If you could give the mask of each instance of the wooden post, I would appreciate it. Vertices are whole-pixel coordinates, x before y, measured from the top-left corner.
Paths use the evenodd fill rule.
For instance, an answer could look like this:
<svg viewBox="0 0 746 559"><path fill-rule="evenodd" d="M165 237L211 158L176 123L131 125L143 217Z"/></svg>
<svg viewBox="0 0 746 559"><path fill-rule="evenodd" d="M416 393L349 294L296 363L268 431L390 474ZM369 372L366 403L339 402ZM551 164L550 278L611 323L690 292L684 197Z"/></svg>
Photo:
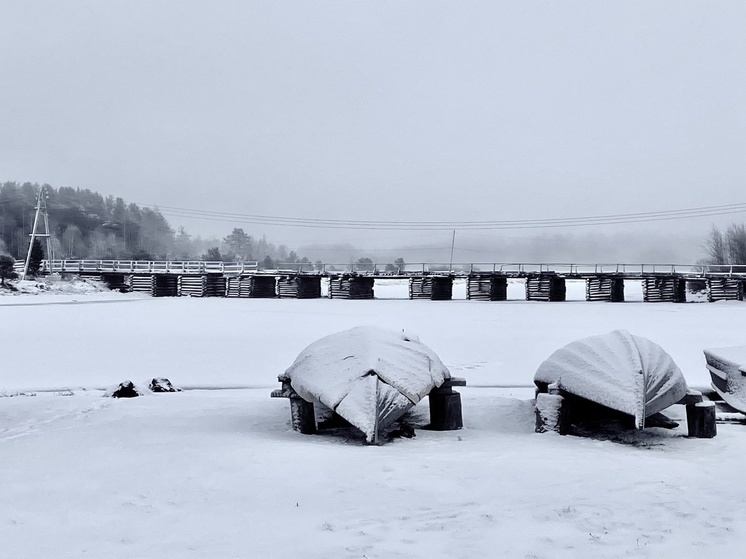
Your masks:
<svg viewBox="0 0 746 559"><path fill-rule="evenodd" d="M535 432L540 433L553 431L561 435L566 435L569 431L568 412L567 403L556 388L550 385L548 393L537 393L535 403Z"/></svg>
<svg viewBox="0 0 746 559"><path fill-rule="evenodd" d="M452 382L447 380L438 388L433 389L429 394L430 418L430 429L439 431L458 430L463 428L463 421L461 400L460 393L453 391L452 386Z"/></svg>
<svg viewBox="0 0 746 559"><path fill-rule="evenodd" d="M716 407L714 402L710 401L705 401L686 405L688 436L695 438L711 438L715 437L717 433L716 420Z"/></svg>
<svg viewBox="0 0 746 559"><path fill-rule="evenodd" d="M291 421L293 430L298 431L303 434L314 434L317 432L316 425L314 407L313 403L307 401L297 395L290 397Z"/></svg>

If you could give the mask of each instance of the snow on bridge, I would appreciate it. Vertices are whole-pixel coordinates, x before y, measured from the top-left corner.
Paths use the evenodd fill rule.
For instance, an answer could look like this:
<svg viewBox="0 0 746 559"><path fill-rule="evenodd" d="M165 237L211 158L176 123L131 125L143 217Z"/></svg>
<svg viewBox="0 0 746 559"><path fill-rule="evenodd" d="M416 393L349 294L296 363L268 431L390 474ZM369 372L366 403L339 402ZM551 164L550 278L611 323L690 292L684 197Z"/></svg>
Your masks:
<svg viewBox="0 0 746 559"><path fill-rule="evenodd" d="M199 274L206 273L243 274L263 272L268 273L287 273L337 275L352 273L385 277L400 276L416 276L422 274L439 274L463 277L474 274L499 274L511 277L524 277L534 274L554 274L565 277L590 277L600 275L615 275L638 279L653 275L669 275L685 277L698 277L721 276L746 278L746 265L651 264L598 263L594 264L559 263L412 263L397 267L390 264L370 263L325 264L303 263L279 263L275 269L260 269L258 261L241 261L233 262L192 260L188 261L95 260L43 260L42 273L91 273L102 272ZM24 262L18 260L14 266L22 270Z"/></svg>

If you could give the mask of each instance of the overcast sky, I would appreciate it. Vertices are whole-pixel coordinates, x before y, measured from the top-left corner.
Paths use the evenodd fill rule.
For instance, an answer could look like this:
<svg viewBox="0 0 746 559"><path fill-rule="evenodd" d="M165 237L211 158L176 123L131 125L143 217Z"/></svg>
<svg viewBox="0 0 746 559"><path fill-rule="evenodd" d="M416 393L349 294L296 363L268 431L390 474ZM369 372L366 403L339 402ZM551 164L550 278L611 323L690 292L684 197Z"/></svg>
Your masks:
<svg viewBox="0 0 746 559"><path fill-rule="evenodd" d="M0 1L0 179L86 187L144 204L277 216L373 220L506 220L640 212L746 202L746 1L622 1L350 2L216 1ZM338 237L356 240L355 232L275 228L235 224L292 245ZM168 217L173 224L185 223L193 233L225 235L233 224ZM706 230L713 218L656 224L658 230ZM402 239L407 234L374 232L381 239ZM746 220L744 213L724 219Z"/></svg>

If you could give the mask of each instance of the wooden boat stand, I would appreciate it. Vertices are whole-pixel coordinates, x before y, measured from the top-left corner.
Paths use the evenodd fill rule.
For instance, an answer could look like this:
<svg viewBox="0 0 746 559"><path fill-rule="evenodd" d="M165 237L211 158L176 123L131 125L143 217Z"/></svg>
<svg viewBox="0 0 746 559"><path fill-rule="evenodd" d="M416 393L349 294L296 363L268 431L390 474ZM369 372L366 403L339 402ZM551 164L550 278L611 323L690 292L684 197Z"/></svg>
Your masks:
<svg viewBox="0 0 746 559"><path fill-rule="evenodd" d="M535 410L536 423L535 428L536 433L551 432L556 432L562 435L568 434L570 430L569 402L562 394L558 387L552 384L548 386L547 392L536 393ZM686 406L688 437L693 438L711 438L717 435L716 419L716 408L714 402L705 399L700 391L689 390L685 396L677 403Z"/></svg>
<svg viewBox="0 0 746 559"><path fill-rule="evenodd" d="M431 430L441 431L456 430L463 428L463 420L460 393L453 390L453 386L467 386L464 378L452 378L446 380L441 386L433 389L428 395L430 408L430 422L425 428ZM292 429L303 434L316 434L318 430L315 417L314 404L303 399L292 387L289 380L280 380L282 387L271 392L271 398L288 398L290 402L291 420Z"/></svg>

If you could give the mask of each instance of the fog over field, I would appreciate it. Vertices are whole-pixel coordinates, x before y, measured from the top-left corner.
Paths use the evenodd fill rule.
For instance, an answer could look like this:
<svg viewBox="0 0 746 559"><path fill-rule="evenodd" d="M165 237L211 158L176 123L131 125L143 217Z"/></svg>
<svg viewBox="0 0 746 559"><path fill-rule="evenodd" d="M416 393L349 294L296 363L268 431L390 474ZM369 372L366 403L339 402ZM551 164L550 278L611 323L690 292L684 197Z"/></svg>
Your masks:
<svg viewBox="0 0 746 559"><path fill-rule="evenodd" d="M705 237L711 225L744 220L743 207L641 222L641 213L703 208L744 202L746 119L744 3L734 2L659 1L546 3L504 2L381 2L369 3L244 1L55 1L0 2L0 18L7 24L0 38L0 73L10 85L0 90L0 179L92 189L143 205L157 205L175 228L183 224L192 235L223 238L234 226L292 248L345 242L366 250L450 245L449 230L457 228L457 260L697 260L696 240ZM637 216L632 222L543 227L526 221L623 214ZM508 228L466 231L449 222L524 221ZM288 220L350 220L344 228L293 223ZM435 223L439 231L396 229L404 221ZM436 250L417 252L414 259L442 258ZM378 230L364 229L363 221L387 222ZM557 234L571 241L546 243L539 239Z"/></svg>

